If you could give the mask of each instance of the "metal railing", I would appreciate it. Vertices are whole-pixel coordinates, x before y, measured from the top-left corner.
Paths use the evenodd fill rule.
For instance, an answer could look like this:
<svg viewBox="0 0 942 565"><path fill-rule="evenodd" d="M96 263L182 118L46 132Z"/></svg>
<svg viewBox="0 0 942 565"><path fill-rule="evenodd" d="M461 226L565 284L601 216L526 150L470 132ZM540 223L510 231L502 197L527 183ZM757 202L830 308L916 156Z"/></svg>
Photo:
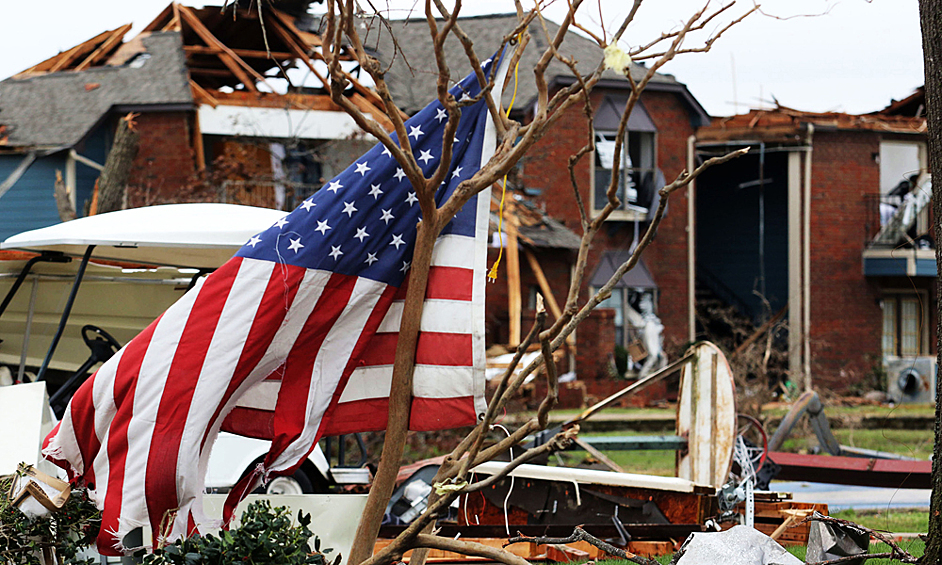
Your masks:
<svg viewBox="0 0 942 565"><path fill-rule="evenodd" d="M735 292L710 270L702 265L698 264L696 270L696 281L697 285L708 290L718 298L736 310L741 315L752 320L756 319L757 315L749 304L738 296Z"/></svg>
<svg viewBox="0 0 942 565"><path fill-rule="evenodd" d="M321 188L321 184L304 183L286 180L225 180L221 182L219 190L219 202L237 204L290 211L297 207L301 201Z"/></svg>

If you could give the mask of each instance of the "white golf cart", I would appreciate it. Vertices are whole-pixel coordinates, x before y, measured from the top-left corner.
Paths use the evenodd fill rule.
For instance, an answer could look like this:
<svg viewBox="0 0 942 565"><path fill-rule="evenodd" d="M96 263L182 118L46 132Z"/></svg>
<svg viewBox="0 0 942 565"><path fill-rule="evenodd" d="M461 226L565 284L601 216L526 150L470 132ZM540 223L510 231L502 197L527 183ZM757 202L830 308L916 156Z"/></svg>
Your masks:
<svg viewBox="0 0 942 565"><path fill-rule="evenodd" d="M60 418L72 394L99 364L109 358L203 277L227 261L247 240L287 214L283 211L226 204L196 203L137 208L83 218L11 236L0 245L0 316L0 400L4 384L37 381L46 381L53 411ZM340 437L338 465L332 468L319 445L294 476L275 478L265 487L268 494L324 493L339 485L369 483L363 440L354 436L361 458L351 466L344 461L345 439ZM222 433L213 447L205 484L210 492L225 492L266 456L269 442ZM0 469L0 475L13 470ZM0 452L5 440L0 437Z"/></svg>

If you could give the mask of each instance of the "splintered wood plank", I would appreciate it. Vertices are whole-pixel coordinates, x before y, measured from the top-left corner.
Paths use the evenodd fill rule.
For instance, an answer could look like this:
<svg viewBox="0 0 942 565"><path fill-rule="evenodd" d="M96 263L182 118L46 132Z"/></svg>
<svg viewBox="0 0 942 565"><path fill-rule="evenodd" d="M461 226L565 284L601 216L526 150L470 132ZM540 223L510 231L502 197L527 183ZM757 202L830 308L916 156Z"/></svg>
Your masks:
<svg viewBox="0 0 942 565"><path fill-rule="evenodd" d="M522 304L517 231L511 216L503 220L507 237L505 243L507 279L508 289L509 341L509 345L514 346L520 344L522 331Z"/></svg>
<svg viewBox="0 0 942 565"><path fill-rule="evenodd" d="M312 63L312 58L325 61L322 54L313 49L322 45L320 38L315 35L302 33L295 27L291 18L273 7L270 11L274 17L272 28L288 47L297 57L325 86L328 82L326 77L316 69ZM356 93L351 99L361 111L368 113L388 131L392 131L393 126L384 110L385 104L380 96L372 89L365 86L354 77L343 71ZM362 101L353 100L358 95L362 97ZM408 118L405 114L400 112L403 118ZM308 36L317 40L312 41Z"/></svg>
<svg viewBox="0 0 942 565"><path fill-rule="evenodd" d="M575 561L583 561L587 559L602 560L616 559L616 557L584 541L573 542L563 545L547 545L531 543L518 543L503 547L507 539L499 538L460 538L464 540L495 548L501 548L519 557L529 560L545 560L563 563ZM677 549L674 543L667 541L634 541L628 543L627 552L646 557L654 557L672 554ZM429 562L491 562L490 560L437 549L430 549L428 555ZM392 543L392 539L377 539L374 549L374 555ZM402 561L408 563L411 557L412 551L404 552Z"/></svg>
<svg viewBox="0 0 942 565"><path fill-rule="evenodd" d="M302 44L306 44L312 47L318 47L322 46L322 40L318 35L311 33L302 31L295 26L295 19L291 16L275 8L268 9L274 17L288 30L296 36Z"/></svg>
<svg viewBox="0 0 942 565"><path fill-rule="evenodd" d="M265 79L243 61L215 36L188 7L179 5L179 13L181 17L187 24L208 46L217 48L222 52L217 55L223 63L250 92L257 92L257 88L244 69L248 70L258 80L264 83Z"/></svg>
<svg viewBox="0 0 942 565"><path fill-rule="evenodd" d="M191 79L189 82L194 98L199 103L208 105L216 109L219 103L217 99L197 83Z"/></svg>
<svg viewBox="0 0 942 565"><path fill-rule="evenodd" d="M116 30L109 30L101 33L88 40L43 61L15 75L14 78L19 78L34 74L39 74L47 72L55 72L65 68L79 58L92 51Z"/></svg>
<svg viewBox="0 0 942 565"><path fill-rule="evenodd" d="M536 277L544 298L551 312L556 319L560 318L562 313L544 273L534 253L529 248L525 248L524 251L529 264Z"/></svg>
<svg viewBox="0 0 942 565"><path fill-rule="evenodd" d="M731 370L723 353L713 343L701 342L688 349L687 355L694 353L695 357L683 365L678 400L677 435L688 438L688 449L679 451L677 457L677 476L698 484L719 488L725 481L732 463L733 448L736 436L736 420L735 389Z"/></svg>
<svg viewBox="0 0 942 565"><path fill-rule="evenodd" d="M299 60L326 86L327 82L326 78L313 66L309 54L313 48L292 36L290 30L286 28L282 20L277 17L271 21L271 28L287 47L292 54ZM277 10L272 11L277 13Z"/></svg>
<svg viewBox="0 0 942 565"><path fill-rule="evenodd" d="M319 52L313 51L314 47L322 46L322 42L321 38L313 34L305 33L297 29L290 17L276 9L272 8L270 11L289 34L293 35L295 42L307 48L302 50L306 53L306 57L313 57L317 59L324 60L323 56ZM372 105L376 106L378 110L385 107L383 100L375 91L365 86L354 77L348 74L347 76L356 91L363 95Z"/></svg>
<svg viewBox="0 0 942 565"><path fill-rule="evenodd" d="M176 13L177 2L172 2L163 9L158 16L153 19L142 31L143 32L165 31L166 26Z"/></svg>
<svg viewBox="0 0 942 565"><path fill-rule="evenodd" d="M283 60L296 58L292 53L279 51L271 51L244 49L231 49L231 51L243 59L247 58L260 59L272 59ZM186 45L183 50L188 54L192 54L213 55L218 56L222 51L216 47L212 47L195 45Z"/></svg>
<svg viewBox="0 0 942 565"><path fill-rule="evenodd" d="M104 41L89 55L73 70L81 71L97 63L103 58L114 50L122 41L125 35L130 31L132 24L126 24L113 31L109 37Z"/></svg>

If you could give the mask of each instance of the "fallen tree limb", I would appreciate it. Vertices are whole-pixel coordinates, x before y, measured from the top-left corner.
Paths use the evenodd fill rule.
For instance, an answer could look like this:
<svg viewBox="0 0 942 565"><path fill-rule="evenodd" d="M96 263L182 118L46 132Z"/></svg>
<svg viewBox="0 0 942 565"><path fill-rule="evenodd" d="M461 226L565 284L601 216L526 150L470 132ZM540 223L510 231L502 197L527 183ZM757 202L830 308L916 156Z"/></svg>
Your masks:
<svg viewBox="0 0 942 565"><path fill-rule="evenodd" d="M524 536L518 532L517 536L510 538L504 547L517 543L529 542L543 545L558 544L566 544L580 541L584 541L602 550L611 555L642 565L658 565L657 561L634 554L626 550L621 549L593 536L581 528L577 526L574 530L573 534L566 538L534 537Z"/></svg>

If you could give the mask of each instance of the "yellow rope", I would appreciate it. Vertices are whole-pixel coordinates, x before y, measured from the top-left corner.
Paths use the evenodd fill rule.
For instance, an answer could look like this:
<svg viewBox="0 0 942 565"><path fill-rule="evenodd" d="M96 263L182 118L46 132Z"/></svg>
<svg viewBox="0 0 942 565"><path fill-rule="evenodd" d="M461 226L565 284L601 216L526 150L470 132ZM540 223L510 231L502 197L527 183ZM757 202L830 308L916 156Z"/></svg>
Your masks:
<svg viewBox="0 0 942 565"><path fill-rule="evenodd" d="M506 192L507 174L505 174L502 183L502 193L499 208L498 230L499 242L499 252L498 257L488 272L487 278L489 282L496 282L498 268L501 261L504 245L502 230L503 211ZM512 98L506 113L508 118L514 103L517 93L519 60L514 69L514 88Z"/></svg>

